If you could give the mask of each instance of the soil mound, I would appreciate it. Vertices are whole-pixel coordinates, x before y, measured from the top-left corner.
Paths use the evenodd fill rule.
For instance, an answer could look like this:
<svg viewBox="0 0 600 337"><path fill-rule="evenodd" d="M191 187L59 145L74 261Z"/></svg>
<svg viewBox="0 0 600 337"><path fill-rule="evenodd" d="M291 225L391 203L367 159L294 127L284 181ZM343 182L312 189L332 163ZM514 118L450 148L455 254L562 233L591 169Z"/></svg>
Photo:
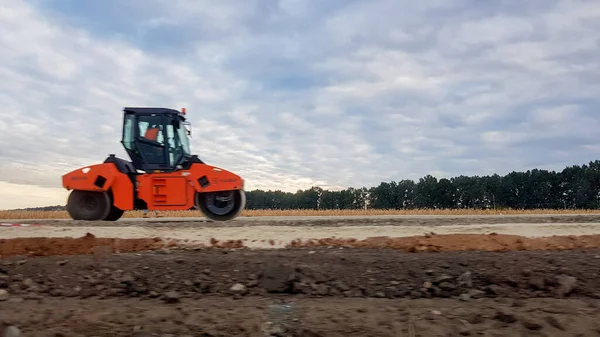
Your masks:
<svg viewBox="0 0 600 337"><path fill-rule="evenodd" d="M104 254L141 251L162 248L168 244L161 239L157 238L123 239L111 238L98 238L88 232L85 236L78 238L45 238L41 237L8 239L0 239L0 257L16 255L39 256L64 255L93 254Z"/></svg>
<svg viewBox="0 0 600 337"><path fill-rule="evenodd" d="M515 251L556 250L591 249L600 248L600 235L564 236L558 236L535 238L531 238L514 235L485 234L459 234L437 235L432 233L424 236L404 237L373 237L362 240L350 238L329 238L305 240L293 240L287 248L314 247L320 247L324 246L354 248L386 248L403 250L407 252L431 252L454 251L490 251L494 252Z"/></svg>
<svg viewBox="0 0 600 337"><path fill-rule="evenodd" d="M373 237L362 240L351 238L327 238L291 241L285 248L331 247L385 249L401 250L410 253L434 252L475 251L497 252L516 251L555 251L582 249L600 249L600 235L566 236L559 236L532 238L513 235L486 234L460 234L438 235L433 233L422 236L404 237ZM88 233L80 238L46 238L42 237L24 238L0 239L0 257L18 255L39 256L122 253L144 251L166 248L180 247L201 249L206 248L240 249L247 248L243 240L220 240L213 238L208 245L187 241L169 240L158 238L138 238L130 239L108 238L100 238Z"/></svg>

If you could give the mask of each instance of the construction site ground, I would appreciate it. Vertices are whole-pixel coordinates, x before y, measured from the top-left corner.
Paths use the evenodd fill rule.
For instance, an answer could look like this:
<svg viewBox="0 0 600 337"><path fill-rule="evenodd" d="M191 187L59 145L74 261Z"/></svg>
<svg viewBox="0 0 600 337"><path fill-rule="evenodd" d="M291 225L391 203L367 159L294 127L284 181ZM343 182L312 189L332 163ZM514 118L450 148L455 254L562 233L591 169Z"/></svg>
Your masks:
<svg viewBox="0 0 600 337"><path fill-rule="evenodd" d="M110 223L49 220L41 221L18 221L32 226L4 226L0 228L0 330L25 336L344 336L600 336L600 215L569 216L473 217L382 217L346 219L240 219L226 223L191 221L129 219Z"/></svg>

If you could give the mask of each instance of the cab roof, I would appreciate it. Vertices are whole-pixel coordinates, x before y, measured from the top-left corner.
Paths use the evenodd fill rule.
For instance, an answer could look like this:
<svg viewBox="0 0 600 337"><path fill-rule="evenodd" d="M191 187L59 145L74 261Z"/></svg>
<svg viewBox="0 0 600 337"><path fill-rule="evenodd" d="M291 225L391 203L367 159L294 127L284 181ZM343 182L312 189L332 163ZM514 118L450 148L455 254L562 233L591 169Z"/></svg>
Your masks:
<svg viewBox="0 0 600 337"><path fill-rule="evenodd" d="M182 112L178 110L168 108L152 107L126 107L122 110L127 113L139 114L182 114Z"/></svg>

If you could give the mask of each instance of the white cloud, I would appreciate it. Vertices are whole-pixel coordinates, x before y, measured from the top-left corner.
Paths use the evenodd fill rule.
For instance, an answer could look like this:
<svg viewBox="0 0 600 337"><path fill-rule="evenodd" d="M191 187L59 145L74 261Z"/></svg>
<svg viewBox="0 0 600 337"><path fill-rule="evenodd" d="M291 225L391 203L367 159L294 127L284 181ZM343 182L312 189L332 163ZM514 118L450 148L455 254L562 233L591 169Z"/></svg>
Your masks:
<svg viewBox="0 0 600 337"><path fill-rule="evenodd" d="M60 175L74 168L101 161L111 152L125 157L119 142L122 106L186 107L193 126L192 149L205 161L238 173L248 180L247 188L295 190L312 186L372 186L383 180L416 179L430 172L442 175L504 173L533 166L561 168L562 163L576 164L595 159L597 147L600 64L600 5L589 1L531 2L523 5L452 0L419 2L385 0L340 2L283 1L268 3L253 1L133 1L118 5L135 17L98 28L90 23L120 19L87 13L83 20L73 12L58 15L23 1L5 0L0 10L0 150L0 181L43 189L60 188Z"/></svg>
<svg viewBox="0 0 600 337"><path fill-rule="evenodd" d="M560 126L564 123L568 123L573 120L577 119L581 117L579 113L580 107L572 104L558 106L554 106L547 108L542 108L532 111L531 116L531 120L535 123L548 125L553 126Z"/></svg>
<svg viewBox="0 0 600 337"><path fill-rule="evenodd" d="M33 185L23 184L16 184L0 181L0 200L2 201L0 204L0 210L6 210L31 207L61 205L66 202L68 195L67 191L59 188L46 188Z"/></svg>

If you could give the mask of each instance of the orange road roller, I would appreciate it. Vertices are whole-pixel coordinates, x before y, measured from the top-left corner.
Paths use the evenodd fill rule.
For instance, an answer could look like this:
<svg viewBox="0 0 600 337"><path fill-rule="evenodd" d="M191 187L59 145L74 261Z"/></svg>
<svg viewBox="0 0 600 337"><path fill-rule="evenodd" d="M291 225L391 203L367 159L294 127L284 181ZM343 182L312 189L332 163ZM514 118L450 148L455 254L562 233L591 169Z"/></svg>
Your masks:
<svg viewBox="0 0 600 337"><path fill-rule="evenodd" d="M182 210L198 209L206 218L217 221L225 221L235 219L246 206L243 178L224 169L206 164L190 151L191 127L185 116L185 109L178 110L165 108L141 107L125 107L123 111L122 138L121 142L131 160L120 159L111 153L103 163L88 166L74 170L62 176L63 187L70 191L66 206L67 211L73 220L103 221L116 221L128 210L146 209L151 211Z"/></svg>

